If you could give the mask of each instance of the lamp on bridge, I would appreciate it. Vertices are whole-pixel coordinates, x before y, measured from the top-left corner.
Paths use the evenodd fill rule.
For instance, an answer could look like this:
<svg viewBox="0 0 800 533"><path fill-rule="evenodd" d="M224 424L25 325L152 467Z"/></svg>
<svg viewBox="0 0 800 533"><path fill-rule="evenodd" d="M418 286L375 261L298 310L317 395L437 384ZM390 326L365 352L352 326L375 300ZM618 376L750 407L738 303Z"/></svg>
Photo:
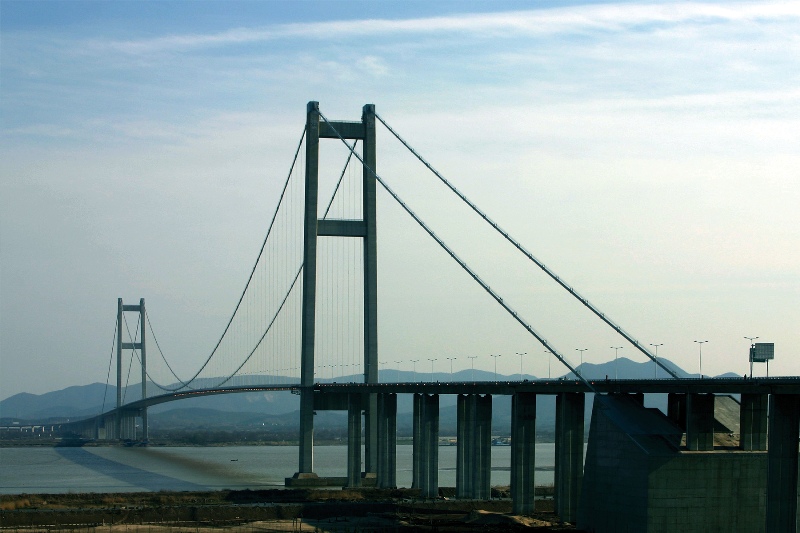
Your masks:
<svg viewBox="0 0 800 533"><path fill-rule="evenodd" d="M759 338L758 336L754 337L747 337L745 336L744 338L750 341L750 352L749 356L750 368L750 378L754 377L753 376L753 353L755 345L753 341Z"/></svg>
<svg viewBox="0 0 800 533"><path fill-rule="evenodd" d="M526 351L525 353L516 352L518 353L516 353L520 358L520 380L521 382L523 378L522 377L523 374L522 369L522 359L524 355L527 355Z"/></svg>
<svg viewBox="0 0 800 533"><path fill-rule="evenodd" d="M413 365L413 377L414 381L417 381L416 372L416 363L420 360L411 360L411 361Z"/></svg>
<svg viewBox="0 0 800 533"><path fill-rule="evenodd" d="M617 356L619 352L625 346L613 346L610 348L614 350L614 379L617 379Z"/></svg>
<svg viewBox="0 0 800 533"><path fill-rule="evenodd" d="M552 378L551 377L551 359L548 355L547 361L548 359L548 379ZM544 350L545 353L553 355L551 354L553 353L549 350Z"/></svg>
<svg viewBox="0 0 800 533"><path fill-rule="evenodd" d="M451 379L452 381L453 369L453 361L457 359L456 357L447 357L446 360L447 358L450 362L450 367Z"/></svg>
<svg viewBox="0 0 800 533"><path fill-rule="evenodd" d="M702 370L702 344L709 342L706 340L700 341L696 340L693 342L698 343L699 347L699 374L701 379L703 377Z"/></svg>
<svg viewBox="0 0 800 533"><path fill-rule="evenodd" d="M576 351L579 351L581 355L581 359L580 366L579 366L581 374L583 369L581 368L583 364L583 353L589 349L576 349Z"/></svg>
<svg viewBox="0 0 800 533"><path fill-rule="evenodd" d="M615 363L614 368L615 366L615 380L618 379L617 364L618 351L619 349L623 349L623 347L615 347L613 346L610 348L615 349Z"/></svg>
<svg viewBox="0 0 800 533"><path fill-rule="evenodd" d="M650 346L652 346L655 348L655 352L654 367L655 365L654 374L654 378L657 378L657 372L658 366L657 362L658 354L658 348L659 346L663 346L663 343L657 344L650 343Z"/></svg>
<svg viewBox="0 0 800 533"><path fill-rule="evenodd" d="M495 381L497 381L497 358L501 356L501 354L493 355L495 354L489 354L491 355L489 356L494 358L494 373Z"/></svg>
<svg viewBox="0 0 800 533"><path fill-rule="evenodd" d="M435 358L430 358L428 359L431 363L431 380L433 380L433 365L434 361L435 361L439 360Z"/></svg>
<svg viewBox="0 0 800 533"><path fill-rule="evenodd" d="M471 358L471 381L475 382L474 381L474 359L475 359L479 356L467 356L470 360Z"/></svg>

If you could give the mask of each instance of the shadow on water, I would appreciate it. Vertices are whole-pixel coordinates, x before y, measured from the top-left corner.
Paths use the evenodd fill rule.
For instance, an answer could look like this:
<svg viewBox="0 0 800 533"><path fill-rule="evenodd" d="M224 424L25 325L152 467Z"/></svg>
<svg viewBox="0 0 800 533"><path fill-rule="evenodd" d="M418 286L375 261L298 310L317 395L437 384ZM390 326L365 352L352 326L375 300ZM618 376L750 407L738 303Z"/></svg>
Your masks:
<svg viewBox="0 0 800 533"><path fill-rule="evenodd" d="M207 487L131 466L104 458L94 454L83 448L75 447L54 448L62 457L78 465L122 482L150 491L168 490L175 491L200 491L207 490Z"/></svg>

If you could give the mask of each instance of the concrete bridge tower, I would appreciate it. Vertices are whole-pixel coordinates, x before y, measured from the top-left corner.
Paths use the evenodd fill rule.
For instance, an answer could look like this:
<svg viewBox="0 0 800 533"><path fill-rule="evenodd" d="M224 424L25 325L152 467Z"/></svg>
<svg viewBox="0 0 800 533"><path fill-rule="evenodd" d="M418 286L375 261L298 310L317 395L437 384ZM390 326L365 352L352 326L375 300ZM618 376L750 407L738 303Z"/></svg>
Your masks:
<svg viewBox="0 0 800 533"><path fill-rule="evenodd" d="M326 121L320 117L319 103L311 101L307 104L305 186L303 293L302 301L299 468L295 478L314 478L313 461L314 372L317 268L317 240L319 236L359 238L363 239L364 303L364 383L378 383L377 299L376 208L376 162L375 107L370 104L364 106L360 122ZM318 215L319 143L321 138L339 139L360 139L363 147L362 220L319 220ZM362 406L365 414L365 469L367 474L375 474L378 469L378 413L377 394L365 394Z"/></svg>

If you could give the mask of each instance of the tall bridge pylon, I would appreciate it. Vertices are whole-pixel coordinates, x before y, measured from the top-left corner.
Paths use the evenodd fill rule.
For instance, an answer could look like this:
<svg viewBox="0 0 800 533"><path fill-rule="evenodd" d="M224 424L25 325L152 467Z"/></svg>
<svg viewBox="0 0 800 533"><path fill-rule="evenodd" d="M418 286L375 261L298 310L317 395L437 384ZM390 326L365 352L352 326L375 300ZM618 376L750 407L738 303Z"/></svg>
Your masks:
<svg viewBox="0 0 800 533"><path fill-rule="evenodd" d="M123 428L122 393L123 389L122 376L123 372L122 363L122 350L138 350L141 364L141 399L147 398L147 375L145 329L146 312L144 298L141 298L138 305L124 305L122 298L118 298L116 349L117 374L115 438L120 439L130 436ZM125 312L139 312L138 324L139 328L139 341L122 342L123 321ZM147 406L141 408L142 430L142 441L148 441L148 429Z"/></svg>
<svg viewBox="0 0 800 533"><path fill-rule="evenodd" d="M364 105L360 122L331 121L321 120L318 102L312 101L307 104L305 171L305 196L303 238L303 279L301 341L299 467L296 477L313 477L314 360L315 355L317 255L317 241L319 236L328 237L361 238L363 243L364 340L364 383L378 383L376 208L376 154L375 107L371 104ZM362 220L338 220L320 219L318 213L319 171L319 150L320 138L361 140L363 161L362 186ZM366 394L362 403L365 417L365 473L376 474L378 467L377 449L378 443L377 394Z"/></svg>

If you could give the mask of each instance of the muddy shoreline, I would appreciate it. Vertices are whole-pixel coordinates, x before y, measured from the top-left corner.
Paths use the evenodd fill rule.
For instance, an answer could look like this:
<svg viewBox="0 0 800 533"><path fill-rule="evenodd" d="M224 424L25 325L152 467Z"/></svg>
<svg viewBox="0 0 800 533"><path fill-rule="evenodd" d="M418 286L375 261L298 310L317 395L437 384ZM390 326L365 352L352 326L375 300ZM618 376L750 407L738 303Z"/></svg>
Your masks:
<svg viewBox="0 0 800 533"><path fill-rule="evenodd" d="M308 531L574 531L570 525L560 523L552 511L552 499L537 500L537 511L531 518L511 515L511 503L504 489L493 489L493 499L484 501L455 500L453 489L442 488L439 498L423 500L416 489L282 489L203 492L165 492L100 494L4 495L0 498L0 526L3 530L24 531L84 530L89 531L218 531L300 531L303 526Z"/></svg>

